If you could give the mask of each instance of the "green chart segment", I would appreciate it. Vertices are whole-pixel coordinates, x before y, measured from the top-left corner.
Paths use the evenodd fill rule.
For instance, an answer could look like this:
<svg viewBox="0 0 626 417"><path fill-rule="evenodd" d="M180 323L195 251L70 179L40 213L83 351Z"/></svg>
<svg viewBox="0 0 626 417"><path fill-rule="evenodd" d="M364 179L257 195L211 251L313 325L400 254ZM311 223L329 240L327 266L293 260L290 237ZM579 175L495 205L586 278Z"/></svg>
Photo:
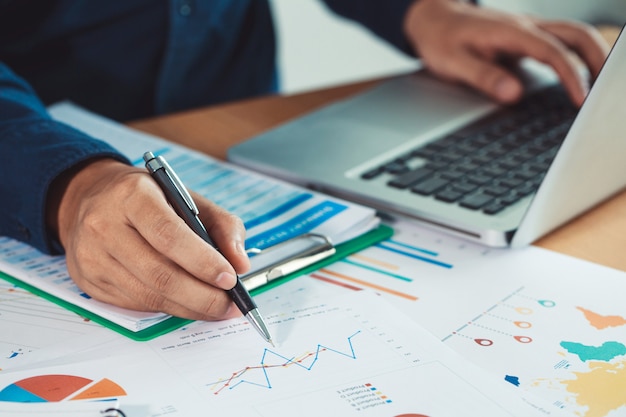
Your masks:
<svg viewBox="0 0 626 417"><path fill-rule="evenodd" d="M106 378L104 378L96 382L90 379L71 375L41 375L20 380L9 385L0 391L0 401L29 403L36 402L57 402L67 400L89 400L114 398L127 395L125 390L114 382Z"/></svg>

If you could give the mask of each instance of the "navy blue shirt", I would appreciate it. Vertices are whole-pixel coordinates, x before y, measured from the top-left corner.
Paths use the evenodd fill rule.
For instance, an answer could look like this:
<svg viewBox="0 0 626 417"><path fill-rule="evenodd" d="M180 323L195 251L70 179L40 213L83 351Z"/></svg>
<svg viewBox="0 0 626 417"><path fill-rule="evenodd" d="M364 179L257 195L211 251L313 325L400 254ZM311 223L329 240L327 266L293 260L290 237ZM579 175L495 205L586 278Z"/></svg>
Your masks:
<svg viewBox="0 0 626 417"><path fill-rule="evenodd" d="M111 0L107 1L71 0L0 0L0 235L20 239L48 253L59 253L63 250L46 229L45 212L48 187L59 175L80 163L93 158L110 157L125 161L118 152L105 143L50 119L44 106L62 100L70 100L95 112L119 121L124 121L276 92L278 87L275 51L275 39L270 8L266 0ZM361 23L392 44L408 52L409 48L402 32L402 21L408 7L414 0L325 0L326 4L337 13Z"/></svg>

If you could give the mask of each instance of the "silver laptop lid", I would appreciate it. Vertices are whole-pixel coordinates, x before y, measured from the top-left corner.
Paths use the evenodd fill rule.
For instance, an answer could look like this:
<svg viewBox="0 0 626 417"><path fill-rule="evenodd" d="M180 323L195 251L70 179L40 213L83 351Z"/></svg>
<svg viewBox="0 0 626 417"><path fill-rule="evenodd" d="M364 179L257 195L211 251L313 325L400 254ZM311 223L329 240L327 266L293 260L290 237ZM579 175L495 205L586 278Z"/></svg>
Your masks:
<svg viewBox="0 0 626 417"><path fill-rule="evenodd" d="M622 32L605 63L599 76L588 95L523 220L512 241L512 246L517 247L528 245L545 234L618 192L626 185L626 83L626 39Z"/></svg>

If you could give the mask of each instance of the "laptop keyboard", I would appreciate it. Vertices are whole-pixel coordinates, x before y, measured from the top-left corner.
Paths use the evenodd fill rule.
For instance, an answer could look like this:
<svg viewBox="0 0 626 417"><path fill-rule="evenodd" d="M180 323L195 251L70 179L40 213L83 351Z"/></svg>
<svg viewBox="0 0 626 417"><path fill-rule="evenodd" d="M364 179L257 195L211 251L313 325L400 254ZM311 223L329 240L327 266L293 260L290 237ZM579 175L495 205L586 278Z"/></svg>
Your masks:
<svg viewBox="0 0 626 417"><path fill-rule="evenodd" d="M416 148L361 175L363 180L371 180L384 174L389 187L430 197L442 202L458 205L467 209L494 215L536 191L568 131L577 112L561 86L554 86L536 92L514 105L498 111L456 132Z"/></svg>

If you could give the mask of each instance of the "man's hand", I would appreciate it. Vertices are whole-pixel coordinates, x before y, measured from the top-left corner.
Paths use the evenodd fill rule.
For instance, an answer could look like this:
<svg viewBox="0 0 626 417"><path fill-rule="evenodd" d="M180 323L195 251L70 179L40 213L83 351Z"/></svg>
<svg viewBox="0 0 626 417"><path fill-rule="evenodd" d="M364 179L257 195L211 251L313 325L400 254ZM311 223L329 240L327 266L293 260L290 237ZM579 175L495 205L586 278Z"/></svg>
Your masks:
<svg viewBox="0 0 626 417"><path fill-rule="evenodd" d="M250 266L244 247L245 230L240 219L195 194L193 195L208 233L220 248L221 254L205 242L190 229L168 204L161 190L147 172L109 159L102 159L88 164L67 180L57 185L58 196L52 198L58 205L51 222L66 252L68 271L79 287L91 296L105 302L140 311L160 311L190 319L213 320L241 315L224 290L232 288L236 282L235 274L245 272Z"/></svg>
<svg viewBox="0 0 626 417"><path fill-rule="evenodd" d="M503 103L509 103L518 100L523 94L523 85L502 63L525 57L530 57L550 66L555 70L575 104L580 105L588 91L588 81L582 78L577 67L580 59L586 65L593 79L597 76L609 50L608 46L596 30L583 23L552 21L504 13L453 0L418 0L407 12L404 29L417 54L421 57L426 67L439 77L451 81L464 83Z"/></svg>

